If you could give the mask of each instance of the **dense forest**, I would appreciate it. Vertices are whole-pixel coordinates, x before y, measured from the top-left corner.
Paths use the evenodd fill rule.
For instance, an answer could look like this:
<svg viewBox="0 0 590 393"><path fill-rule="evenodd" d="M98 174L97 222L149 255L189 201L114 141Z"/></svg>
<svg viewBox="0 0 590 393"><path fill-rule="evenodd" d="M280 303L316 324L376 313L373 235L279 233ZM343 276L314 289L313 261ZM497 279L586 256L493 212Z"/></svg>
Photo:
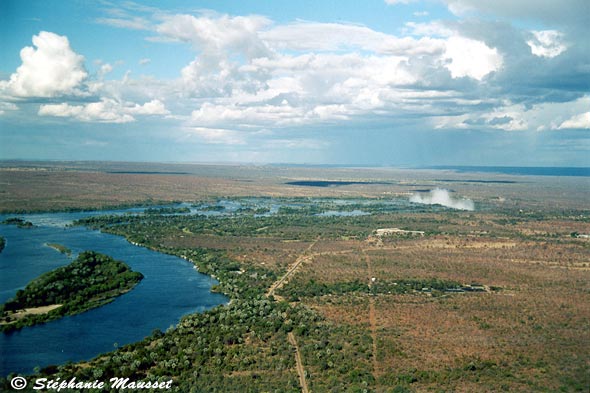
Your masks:
<svg viewBox="0 0 590 393"><path fill-rule="evenodd" d="M142 273L132 271L125 263L115 260L109 256L92 251L85 251L79 255L77 259L69 265L55 269L42 275L28 284L25 289L17 291L16 296L0 307L2 319L1 329L6 332L24 327L57 319L63 316L77 314L105 304L111 301L116 297L132 289L143 277ZM47 306L51 311L44 313L22 312L26 309L34 309Z"/></svg>

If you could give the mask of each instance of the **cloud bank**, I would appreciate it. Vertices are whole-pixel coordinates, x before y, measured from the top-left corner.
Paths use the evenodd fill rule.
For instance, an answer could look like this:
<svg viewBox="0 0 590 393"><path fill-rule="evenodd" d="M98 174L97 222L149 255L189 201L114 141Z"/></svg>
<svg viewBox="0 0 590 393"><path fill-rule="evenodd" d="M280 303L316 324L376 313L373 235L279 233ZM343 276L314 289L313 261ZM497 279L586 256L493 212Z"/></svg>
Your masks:
<svg viewBox="0 0 590 393"><path fill-rule="evenodd" d="M456 199L451 196L448 190L437 188L430 191L428 194L423 196L418 193L412 195L409 200L414 203L434 205L440 205L460 210L474 211L474 203L472 200L464 198L460 199Z"/></svg>
<svg viewBox="0 0 590 393"><path fill-rule="evenodd" d="M184 137L207 152L233 145L237 160L263 156L268 145L282 161L284 152L295 160L308 160L310 147L318 147L317 160L345 161L354 160L395 164L410 160L424 160L441 165L456 156L457 162L476 162L484 158L489 164L519 161L543 164L587 165L590 95L590 60L587 41L588 0L545 1L525 0L443 0L423 3L416 0L376 0L385 14L397 16L385 25L363 11L338 19L304 20L296 10L283 16L279 13L244 14L244 8L220 7L221 11L190 8L138 6L132 2L106 3L88 14L94 31L127 30L106 54L93 48L64 22L59 34L43 31L19 38L10 66L2 69L0 84L0 120L14 127L14 136L26 127L61 124L69 128L83 122L86 129L117 127L130 135L139 130L149 130L174 146ZM462 149L463 143L439 142L460 136L478 143L475 149ZM387 143L402 154L390 156ZM445 4L453 15L439 10ZM56 25L43 23L39 31Z"/></svg>

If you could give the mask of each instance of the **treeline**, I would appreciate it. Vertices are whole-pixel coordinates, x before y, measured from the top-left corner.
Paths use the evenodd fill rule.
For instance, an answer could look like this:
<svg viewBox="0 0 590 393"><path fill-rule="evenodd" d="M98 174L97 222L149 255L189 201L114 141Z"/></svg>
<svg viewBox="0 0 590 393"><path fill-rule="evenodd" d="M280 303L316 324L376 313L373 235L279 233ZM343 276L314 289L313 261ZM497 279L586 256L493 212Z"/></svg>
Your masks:
<svg viewBox="0 0 590 393"><path fill-rule="evenodd" d="M74 315L105 304L111 301L116 297L132 289L143 277L142 273L132 271L127 265L106 255L91 251L87 251L80 254L76 260L67 266L61 267L42 275L28 284L24 290L18 290L15 297L0 307L2 322L1 329L5 332L56 319L66 315ZM61 304L61 306L45 314L29 315L25 314L22 318L15 318L15 313L24 309L55 305Z"/></svg>
<svg viewBox="0 0 590 393"><path fill-rule="evenodd" d="M159 208L148 208L144 210L144 214L173 214L186 213L190 213L190 208L188 207L161 207Z"/></svg>
<svg viewBox="0 0 590 393"><path fill-rule="evenodd" d="M177 236L187 222L198 222L204 226L210 225L213 227L227 225L230 218L208 220L203 218L197 219L193 216L105 216L101 217L93 217L75 222L79 225L85 224L93 228L114 234L124 236L131 242L154 250L183 258L194 264L201 273L217 278L220 284L213 286L212 291L222 293L233 299L250 299L264 294L269 286L277 279L277 272L255 265L242 265L228 257L223 251L200 248L190 248L168 247L161 245L159 240L166 234Z"/></svg>
<svg viewBox="0 0 590 393"><path fill-rule="evenodd" d="M369 336L351 341L349 337L359 337L359 331L350 332L354 327L339 327L325 321L315 312L304 307L275 302L264 298L235 300L228 306L216 308L201 314L197 313L184 317L176 327L165 332L157 330L142 341L124 346L113 352L104 354L89 362L45 367L35 377L87 380L91 381L97 379L107 381L112 377L127 378L134 380L165 381L173 379L172 392L224 392L229 391L252 392L301 392L296 371L294 351L287 338L288 332L293 332L298 339L305 365L309 387L315 391L337 391L346 385L348 391L363 391L375 383L370 371L371 341ZM10 376L0 383L0 388L9 389Z"/></svg>
<svg viewBox="0 0 590 393"><path fill-rule="evenodd" d="M293 279L283 287L276 292L290 301L299 301L301 297L316 297L330 294L333 295L337 295L354 292L358 292L369 293L369 287L366 281L355 280L346 282L326 283L316 281L313 279L306 280L297 279L297 277Z"/></svg>
<svg viewBox="0 0 590 393"><path fill-rule="evenodd" d="M165 236L178 236L188 224L193 223L192 229L193 233L206 232L205 228L216 228L220 230L232 225L228 220L233 222L232 218L218 219L207 219L203 217L198 218L194 216L158 216L114 216L92 217L77 221L77 225L84 225L110 233L126 237L130 242L161 252L180 257L189 261L195 265L201 273L212 276L218 280L219 284L213 287L212 290L226 295L233 299L238 298L247 299L262 295L277 277L277 272L254 265L242 265L228 257L223 251L199 248L164 247L159 241ZM251 223L250 219L245 219L245 223ZM198 225L199 229L194 228Z"/></svg>
<svg viewBox="0 0 590 393"><path fill-rule="evenodd" d="M197 266L199 272L216 278L220 283L212 287L212 291L222 293L233 299L252 299L263 295L268 287L277 279L277 273L269 269L250 265L246 266L242 266L237 262L231 259L221 251L198 248L189 249L183 248L152 247L158 251L175 255L190 261Z"/></svg>
<svg viewBox="0 0 590 393"><path fill-rule="evenodd" d="M67 207L61 207L37 209L0 209L0 214L25 214L40 213L65 212L69 213L74 212L100 211L113 210L119 210L132 208L158 205L175 204L182 203L178 200L154 200L148 197L148 199L141 201L125 203L115 203L111 205L105 204L92 206L78 207L71 206Z"/></svg>
<svg viewBox="0 0 590 393"><path fill-rule="evenodd" d="M270 213L271 209L267 207L242 207L238 209L237 209L236 213L241 214L250 214L259 215L266 214Z"/></svg>
<svg viewBox="0 0 590 393"><path fill-rule="evenodd" d="M20 228L31 228L34 226L31 222L23 220L24 219L14 217L13 218L9 218L3 221L2 224L9 225L15 225Z"/></svg>
<svg viewBox="0 0 590 393"><path fill-rule="evenodd" d="M296 277L276 292L290 301L298 301L304 297L314 297L328 295L341 295L349 293L384 294L402 294L414 292L427 292L433 295L439 295L444 292L461 291L467 291L460 283L453 281L434 278L419 279L377 280L369 285L366 281L356 280L350 281L329 283L319 282L313 279L305 279Z"/></svg>
<svg viewBox="0 0 590 393"><path fill-rule="evenodd" d="M114 215L95 217L90 217L76 221L74 225L83 225L95 229L104 230L110 233L126 236L132 241L138 243L152 243L159 239L176 235L182 231L198 234L203 234L221 236L247 236L274 237L292 240L312 240L320 236L324 238L339 238L343 236L364 238L372 232L372 216L340 217L327 217L309 216L305 214L290 214L286 215L254 216L250 215L215 217L208 217L200 215L187 215L183 216L161 215L138 216L128 215Z"/></svg>

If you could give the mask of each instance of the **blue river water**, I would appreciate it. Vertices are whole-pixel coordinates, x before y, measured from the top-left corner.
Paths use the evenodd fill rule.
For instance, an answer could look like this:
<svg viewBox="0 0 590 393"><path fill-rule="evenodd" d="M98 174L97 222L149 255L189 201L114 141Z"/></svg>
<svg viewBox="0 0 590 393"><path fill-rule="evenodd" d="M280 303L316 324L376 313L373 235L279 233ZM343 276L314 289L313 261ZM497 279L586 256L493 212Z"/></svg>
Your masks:
<svg viewBox="0 0 590 393"><path fill-rule="evenodd" d="M80 251L94 250L111 256L126 263L134 270L142 273L145 277L134 289L106 305L83 313L7 334L0 333L0 375L5 376L12 372L30 373L36 368L90 359L101 353L113 350L117 346L141 340L152 333L154 329L165 330L176 323L186 314L204 311L229 301L224 295L210 293L210 287L218 282L210 277L199 273L192 264L180 258L156 252L130 244L124 238L81 227L65 227L73 220L91 215L115 213L114 212L53 213L29 215L16 215L34 223L35 227L27 229L9 225L0 225L0 235L6 239L6 247L0 254L0 302L4 303L29 282L43 273L71 262ZM49 247L46 243L57 243L72 249L72 256L68 257ZM1 222L7 216L0 216Z"/></svg>

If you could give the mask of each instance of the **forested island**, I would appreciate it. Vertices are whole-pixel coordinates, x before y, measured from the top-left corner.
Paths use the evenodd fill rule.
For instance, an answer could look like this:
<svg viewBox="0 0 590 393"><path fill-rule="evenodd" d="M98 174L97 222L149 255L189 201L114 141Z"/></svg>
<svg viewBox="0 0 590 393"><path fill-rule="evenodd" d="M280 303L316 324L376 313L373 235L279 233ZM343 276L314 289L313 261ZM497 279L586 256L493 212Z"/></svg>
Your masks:
<svg viewBox="0 0 590 393"><path fill-rule="evenodd" d="M20 228L31 228L35 225L28 221L18 218L8 218L2 222L2 224L11 225L15 225Z"/></svg>
<svg viewBox="0 0 590 393"><path fill-rule="evenodd" d="M2 252L5 246L6 242L4 237L0 236L0 252Z"/></svg>
<svg viewBox="0 0 590 393"><path fill-rule="evenodd" d="M0 331L9 332L27 326L43 323L69 315L79 314L90 309L98 307L110 302L115 298L129 291L143 279L143 275L138 272L133 272L125 263L115 260L109 256L92 251L86 251L81 253L75 261L70 264L46 273L29 283L24 290L17 291L16 296L0 307Z"/></svg>
<svg viewBox="0 0 590 393"><path fill-rule="evenodd" d="M162 207L160 208L149 208L145 209L144 214L173 214L186 213L190 213L190 208L186 207Z"/></svg>

